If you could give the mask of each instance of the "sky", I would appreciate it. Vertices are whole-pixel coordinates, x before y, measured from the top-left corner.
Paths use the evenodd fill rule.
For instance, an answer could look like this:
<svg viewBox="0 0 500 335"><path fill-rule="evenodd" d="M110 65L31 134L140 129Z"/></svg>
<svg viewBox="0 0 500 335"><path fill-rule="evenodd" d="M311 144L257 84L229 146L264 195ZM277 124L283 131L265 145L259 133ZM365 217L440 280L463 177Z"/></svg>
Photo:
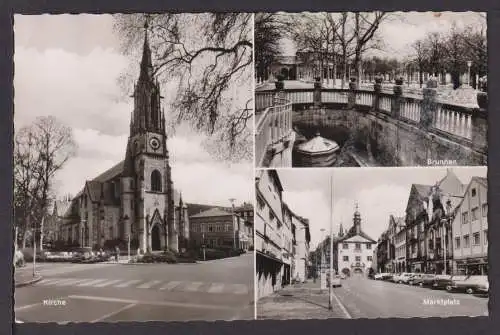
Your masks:
<svg viewBox="0 0 500 335"><path fill-rule="evenodd" d="M410 56L412 52L411 47L412 43L423 38L429 33L434 32L445 33L450 30L454 23L458 27L470 25L486 25L486 22L479 13L467 12L444 12L440 13L426 12L410 12L406 13L400 12L394 12L380 25L378 34L385 42L384 50L371 53L374 55L391 58L395 57L401 59L405 57ZM282 39L282 53L285 55L294 55L296 49L293 41L286 39Z"/></svg>
<svg viewBox="0 0 500 335"><path fill-rule="evenodd" d="M83 186L86 180L93 178L124 159L133 103L132 99L123 99L123 94L118 84L118 77L126 70L131 61L119 52L120 42L113 30L113 18L109 15L47 15L25 16L18 15L14 16L15 44L15 73L14 78L15 100L15 129L28 125L39 116L53 115L61 122L73 129L73 135L79 147L78 152L56 176L56 192L59 197L65 194L76 194ZM182 192L185 202L230 206L229 198L235 198L237 203L252 201L254 194L253 170L251 162L231 164L214 160L202 147L204 136L194 132L187 126L181 125L169 139L167 144L170 154L174 187ZM169 106L163 106L167 115ZM139 64L137 64L137 77L139 73ZM250 91L253 83L249 83Z"/></svg>
<svg viewBox="0 0 500 335"><path fill-rule="evenodd" d="M433 185L445 176L447 171L445 167L430 167L422 168L406 167L404 168L338 168L333 170L322 168L286 169L278 171L279 176L284 188L283 196L284 200L296 214L310 219L311 244L312 251L320 241L326 237L332 226L334 234L338 234L340 223L342 223L344 232L352 226L352 220L357 202L361 214L363 231L376 241L381 233L387 228L390 215L399 216L404 216L411 185L416 184ZM487 167L452 167L453 171L464 184L468 183L472 176L486 177ZM333 215L330 216L332 193L330 185L333 185Z"/></svg>

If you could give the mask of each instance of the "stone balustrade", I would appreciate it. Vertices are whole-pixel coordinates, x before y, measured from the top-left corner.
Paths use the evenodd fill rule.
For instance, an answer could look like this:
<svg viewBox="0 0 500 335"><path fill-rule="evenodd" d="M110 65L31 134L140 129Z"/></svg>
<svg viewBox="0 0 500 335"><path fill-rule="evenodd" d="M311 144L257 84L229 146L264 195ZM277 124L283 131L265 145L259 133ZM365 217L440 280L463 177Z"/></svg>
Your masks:
<svg viewBox="0 0 500 335"><path fill-rule="evenodd" d="M255 101L266 102L272 101L272 103L269 107L262 107L263 111L260 116L256 124L255 135L255 153L257 166L262 166L268 152L279 146L286 147L286 142L292 132L292 102L283 97L285 92L282 91L278 93L273 93L273 96L265 95L261 100L257 99ZM299 95L299 99L304 97L306 95Z"/></svg>
<svg viewBox="0 0 500 335"><path fill-rule="evenodd" d="M302 110L312 107L351 109L378 114L384 114L398 121L417 126L421 129L440 136L448 137L460 143L464 143L476 150L486 153L487 149L487 111L481 108L444 103L440 100L435 87L422 89L422 97L412 96L405 96L404 91L404 85L394 85L392 94L381 88L380 84L374 84L373 90L355 88L353 84L349 89L336 89L317 87L309 89L293 89L284 91L283 97L291 104L286 104L286 113L290 115L291 105L302 105ZM256 110L269 108L273 103L272 97L275 95L275 91L256 91ZM269 122L283 110L274 105L265 122ZM268 130L262 129L264 123L260 123L257 133L263 133ZM280 138L277 134L273 139Z"/></svg>

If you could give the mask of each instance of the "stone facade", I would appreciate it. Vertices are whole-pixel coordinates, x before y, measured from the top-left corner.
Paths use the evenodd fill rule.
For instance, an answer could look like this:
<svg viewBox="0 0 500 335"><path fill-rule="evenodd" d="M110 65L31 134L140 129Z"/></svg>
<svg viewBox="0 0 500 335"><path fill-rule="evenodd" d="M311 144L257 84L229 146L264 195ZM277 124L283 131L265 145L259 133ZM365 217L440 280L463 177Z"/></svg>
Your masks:
<svg viewBox="0 0 500 335"><path fill-rule="evenodd" d="M485 165L487 160L485 152L480 151L445 134L432 134L415 124L395 119L388 115L369 111L360 111L352 109L332 108L325 107L321 109L310 109L304 110L296 109L293 113L293 125L302 133L310 136L319 131L323 137L334 140L342 147L352 136L354 140L356 150L364 154L368 160L371 156L374 160L374 164L384 166L427 166L445 160L449 161L453 165L476 166Z"/></svg>
<svg viewBox="0 0 500 335"><path fill-rule="evenodd" d="M139 249L143 252L169 248L175 251L187 248L189 237L189 224L186 205L183 203L181 194L173 188L171 173L164 113L161 107L161 99L159 83L154 77L148 38L146 33L140 67L140 76L134 88L134 107L130 123L130 134L125 153L125 159L97 177L86 182L82 190L70 202L70 206L63 206L62 211L54 214L60 218L61 236L66 240L82 246L94 248L110 248L112 244L124 248L130 239L132 249Z"/></svg>

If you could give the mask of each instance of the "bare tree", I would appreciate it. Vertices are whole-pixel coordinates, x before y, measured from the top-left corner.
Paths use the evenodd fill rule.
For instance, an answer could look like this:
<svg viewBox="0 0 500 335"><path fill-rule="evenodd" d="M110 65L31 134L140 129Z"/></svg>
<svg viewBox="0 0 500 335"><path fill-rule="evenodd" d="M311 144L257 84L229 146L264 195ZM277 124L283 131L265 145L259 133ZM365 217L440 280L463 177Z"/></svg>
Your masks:
<svg viewBox="0 0 500 335"><path fill-rule="evenodd" d="M76 145L74 141L71 128L59 123L53 116L40 117L31 125L20 129L15 136L14 158L15 222L19 226L22 238L23 247L25 247L27 229L33 228L35 232L40 230L40 246L43 241L43 220L51 203L51 193L55 175L76 152ZM34 238L38 237L35 233Z"/></svg>
<svg viewBox="0 0 500 335"><path fill-rule="evenodd" d="M280 53L281 55L280 40L285 36L286 24L281 18L279 14L273 13L256 13L254 21L254 33L255 55L255 72L258 79L263 80L268 79L268 68Z"/></svg>
<svg viewBox="0 0 500 335"><path fill-rule="evenodd" d="M419 78L419 84L421 88L423 84L423 73L425 69L425 66L428 52L426 46L424 42L420 40L415 41L412 46L415 53L414 59L416 64L418 68Z"/></svg>
<svg viewBox="0 0 500 335"><path fill-rule="evenodd" d="M361 62L363 53L368 50L378 47L378 39L376 38L376 34L381 24L386 17L387 19L387 13L378 11L367 13L354 13L354 34L355 38L354 57L354 63L357 81L358 86L361 78L362 69Z"/></svg>
<svg viewBox="0 0 500 335"><path fill-rule="evenodd" d="M205 13L201 14L151 14L115 15L115 29L121 38L123 51L126 55L139 56L144 34L144 22L147 20L155 74L163 83L177 84L176 93L172 98L170 119L171 126L186 121L196 129L210 136L215 140L226 141L219 144L228 149L230 158L241 159L241 145L246 144L245 139L251 130L251 123L246 111L247 101L252 95L251 89L253 52L252 30L253 26L253 15L242 13ZM128 89L132 87L133 71L128 71L121 79ZM252 152L251 148L247 148L244 153ZM245 155L244 159L251 159L251 155ZM137 59L132 58L135 65ZM235 122L242 123L234 126Z"/></svg>

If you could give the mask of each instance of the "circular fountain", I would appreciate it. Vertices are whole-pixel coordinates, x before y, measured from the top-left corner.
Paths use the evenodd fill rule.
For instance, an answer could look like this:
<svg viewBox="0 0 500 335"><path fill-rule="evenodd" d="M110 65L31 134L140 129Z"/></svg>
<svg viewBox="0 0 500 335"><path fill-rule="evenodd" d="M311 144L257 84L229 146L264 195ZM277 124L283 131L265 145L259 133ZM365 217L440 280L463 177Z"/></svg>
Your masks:
<svg viewBox="0 0 500 335"><path fill-rule="evenodd" d="M340 146L334 141L321 137L319 132L317 132L315 137L310 140L296 146L295 150L296 154L296 167L330 167L335 163Z"/></svg>

